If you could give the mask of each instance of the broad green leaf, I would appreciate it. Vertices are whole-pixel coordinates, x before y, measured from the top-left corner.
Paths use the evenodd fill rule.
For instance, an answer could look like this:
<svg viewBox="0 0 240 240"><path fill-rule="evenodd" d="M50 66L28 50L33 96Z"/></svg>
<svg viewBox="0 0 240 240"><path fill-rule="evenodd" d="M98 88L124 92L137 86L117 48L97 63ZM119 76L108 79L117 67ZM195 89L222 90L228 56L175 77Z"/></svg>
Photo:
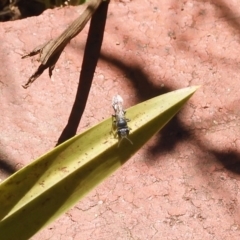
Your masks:
<svg viewBox="0 0 240 240"><path fill-rule="evenodd" d="M132 146L128 141L124 139L118 148L118 139L116 139L111 131L112 125L112 119L111 117L81 134L74 137L60 145L6 179L0 186L0 237L5 240L23 240L28 239L45 226L65 212L107 177L122 165L173 117L181 108L192 95L198 87L189 87L165 94L146 101L127 109L126 117L131 119L128 126L132 129L129 137L133 143Z"/></svg>

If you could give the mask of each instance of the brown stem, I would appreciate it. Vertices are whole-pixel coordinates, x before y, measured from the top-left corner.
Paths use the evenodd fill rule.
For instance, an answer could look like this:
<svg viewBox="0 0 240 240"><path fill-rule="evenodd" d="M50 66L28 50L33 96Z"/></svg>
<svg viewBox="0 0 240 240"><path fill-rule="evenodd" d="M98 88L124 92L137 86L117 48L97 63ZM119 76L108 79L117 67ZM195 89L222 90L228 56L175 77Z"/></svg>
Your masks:
<svg viewBox="0 0 240 240"><path fill-rule="evenodd" d="M103 0L89 0L86 4L85 3L86 7L82 14L75 20L73 22L61 35L56 38L51 40L44 44L38 47L33 50L28 54L21 57L24 58L38 54L40 55L39 62L40 60L40 65L33 75L29 78L27 83L22 88L27 88L42 74L45 69L49 68L49 75L51 78L52 71L57 61L68 42L82 31L86 24L92 16Z"/></svg>

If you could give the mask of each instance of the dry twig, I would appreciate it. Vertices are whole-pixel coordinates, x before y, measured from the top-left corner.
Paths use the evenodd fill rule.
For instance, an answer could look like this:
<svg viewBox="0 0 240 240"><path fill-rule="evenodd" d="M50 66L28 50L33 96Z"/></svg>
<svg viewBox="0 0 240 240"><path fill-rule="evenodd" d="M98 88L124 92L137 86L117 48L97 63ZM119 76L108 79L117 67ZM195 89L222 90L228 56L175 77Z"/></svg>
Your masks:
<svg viewBox="0 0 240 240"><path fill-rule="evenodd" d="M42 74L45 69L49 68L49 76L51 77L54 68L57 61L65 47L69 42L73 38L81 32L81 31L92 16L103 0L90 0L85 4L86 8L83 12L61 35L54 39L53 39L42 45L37 47L28 54L21 57L24 58L32 56L39 54L39 60L41 64L25 85L23 85L23 88L27 88Z"/></svg>

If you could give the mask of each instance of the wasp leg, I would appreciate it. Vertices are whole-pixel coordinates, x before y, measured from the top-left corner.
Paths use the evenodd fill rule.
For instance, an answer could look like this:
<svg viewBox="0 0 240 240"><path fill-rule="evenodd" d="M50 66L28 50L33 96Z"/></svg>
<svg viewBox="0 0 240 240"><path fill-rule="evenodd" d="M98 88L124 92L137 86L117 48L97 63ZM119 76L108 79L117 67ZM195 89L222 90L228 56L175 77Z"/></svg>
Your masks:
<svg viewBox="0 0 240 240"><path fill-rule="evenodd" d="M112 125L111 132L114 136L114 138L117 138L116 123L116 115L112 115Z"/></svg>

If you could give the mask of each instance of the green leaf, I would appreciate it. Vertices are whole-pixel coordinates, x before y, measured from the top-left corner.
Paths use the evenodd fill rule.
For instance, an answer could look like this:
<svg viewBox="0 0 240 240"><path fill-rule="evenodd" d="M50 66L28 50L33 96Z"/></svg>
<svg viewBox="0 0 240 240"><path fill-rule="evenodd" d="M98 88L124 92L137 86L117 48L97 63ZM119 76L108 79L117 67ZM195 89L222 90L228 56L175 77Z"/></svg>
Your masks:
<svg viewBox="0 0 240 240"><path fill-rule="evenodd" d="M181 108L192 95L198 87L189 87L162 95L149 100L127 109L126 117L132 120L128 124L132 130L129 136L134 145L123 139L119 148L117 140L111 131L112 125L112 119L111 117L81 134L74 137L60 145L11 176L0 185L0 231L1 237L5 240L23 240L28 239L38 231L64 213L91 190L122 165L173 117Z"/></svg>

